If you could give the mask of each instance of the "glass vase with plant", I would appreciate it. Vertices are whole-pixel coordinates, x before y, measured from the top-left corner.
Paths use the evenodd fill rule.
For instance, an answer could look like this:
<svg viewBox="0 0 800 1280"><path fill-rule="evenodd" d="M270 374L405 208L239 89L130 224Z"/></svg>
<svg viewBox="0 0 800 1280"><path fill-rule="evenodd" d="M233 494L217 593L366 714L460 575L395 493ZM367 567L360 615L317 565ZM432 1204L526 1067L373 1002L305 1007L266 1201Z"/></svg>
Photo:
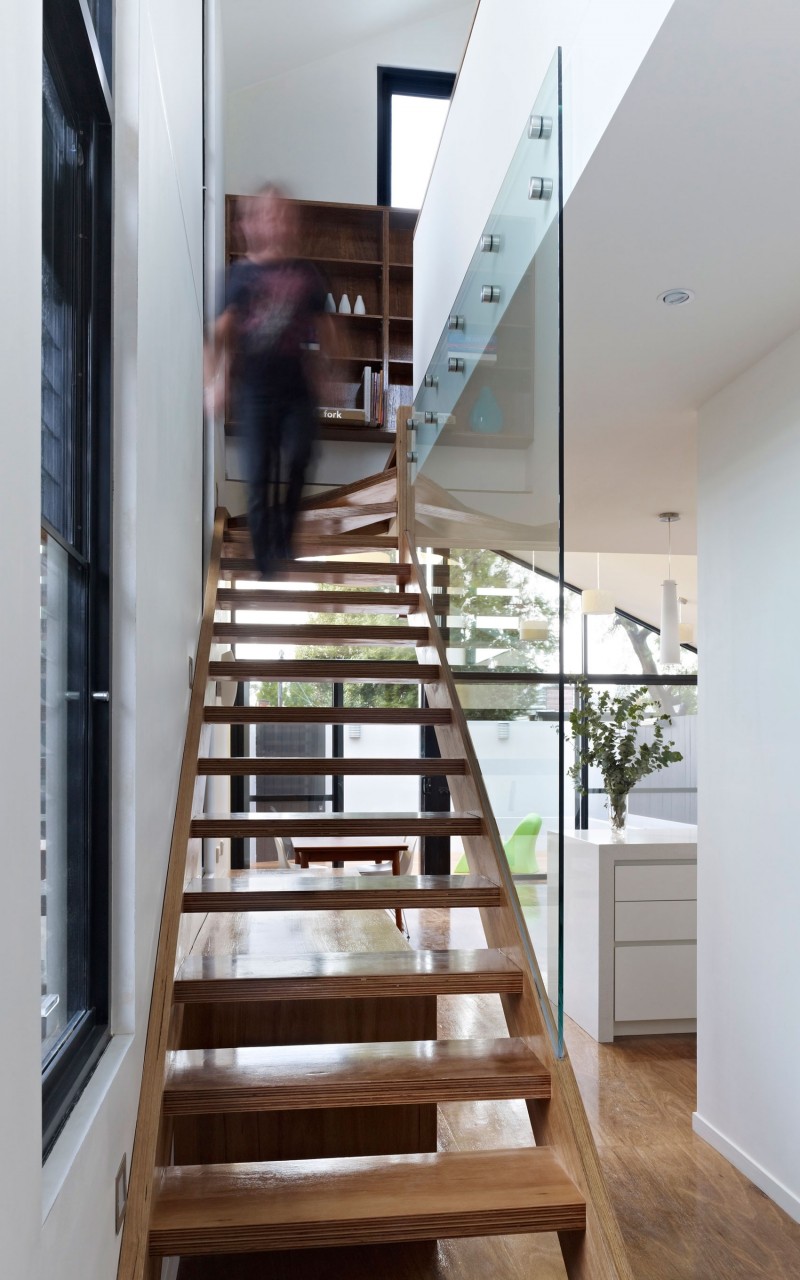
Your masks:
<svg viewBox="0 0 800 1280"><path fill-rule="evenodd" d="M636 784L649 775L683 759L672 741L665 741L665 728L672 725L671 717L661 709L644 686L614 695L607 690L597 692L585 680L577 683L577 705L569 714L569 722L576 745L576 761L567 772L581 794L587 794L582 779L583 768L593 766L601 770L613 835L621 836L625 828L629 792ZM652 733L646 740L639 731L652 726Z"/></svg>

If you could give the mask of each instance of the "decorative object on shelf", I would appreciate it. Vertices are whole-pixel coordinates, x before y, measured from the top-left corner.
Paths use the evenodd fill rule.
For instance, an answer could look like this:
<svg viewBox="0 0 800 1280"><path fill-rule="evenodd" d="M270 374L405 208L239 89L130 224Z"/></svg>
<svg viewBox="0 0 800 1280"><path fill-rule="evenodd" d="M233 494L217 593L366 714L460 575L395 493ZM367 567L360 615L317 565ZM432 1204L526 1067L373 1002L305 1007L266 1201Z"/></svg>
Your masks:
<svg viewBox="0 0 800 1280"><path fill-rule="evenodd" d="M336 305L332 293L329 292L326 297L324 307L325 312L330 313L336 313Z"/></svg>
<svg viewBox="0 0 800 1280"><path fill-rule="evenodd" d="M664 665L674 665L680 663L681 659L679 637L679 620L677 590L677 583L672 579L671 560L671 524L681 519L678 512L662 512L657 519L668 524L668 578L662 582L661 613L660 662Z"/></svg>
<svg viewBox="0 0 800 1280"><path fill-rule="evenodd" d="M489 386L484 386L479 393L470 414L470 424L473 431L485 434L490 434L502 432L504 424L504 415L502 409L493 392Z"/></svg>
<svg viewBox="0 0 800 1280"><path fill-rule="evenodd" d="M600 554L598 551L597 556L596 576L597 584L596 589L587 589L581 592L581 614L586 615L613 615L615 611L615 605L613 594L600 588Z"/></svg>
<svg viewBox="0 0 800 1280"><path fill-rule="evenodd" d="M569 723L576 746L576 761L567 772L580 794L587 794L582 775L583 768L598 767L602 775L612 833L615 838L624 839L629 792L636 784L649 775L683 759L672 741L664 741L664 728L673 724L670 715L662 711L644 686L614 696L606 690L596 693L586 681L576 681L577 705L569 714ZM653 725L652 741L642 741L639 735L642 728Z"/></svg>
<svg viewBox="0 0 800 1280"><path fill-rule="evenodd" d="M362 296L360 293L356 299L353 309L353 314L358 315L366 315L366 307Z"/></svg>
<svg viewBox="0 0 800 1280"><path fill-rule="evenodd" d="M352 310L349 298L346 292L344 293L341 298L338 309L340 314L351 314Z"/></svg>

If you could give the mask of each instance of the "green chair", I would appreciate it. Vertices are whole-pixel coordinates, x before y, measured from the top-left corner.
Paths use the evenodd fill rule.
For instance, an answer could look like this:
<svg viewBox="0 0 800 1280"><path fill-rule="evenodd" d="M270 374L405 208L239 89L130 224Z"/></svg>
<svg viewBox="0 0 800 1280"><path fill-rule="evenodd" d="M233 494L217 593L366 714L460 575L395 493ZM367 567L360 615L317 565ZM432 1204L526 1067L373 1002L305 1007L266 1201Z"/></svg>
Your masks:
<svg viewBox="0 0 800 1280"><path fill-rule="evenodd" d="M521 875L539 874L539 868L536 856L536 842L543 822L540 815L531 813L521 820L514 832L503 844L512 874ZM465 855L459 861L455 869L455 874L468 874L468 866Z"/></svg>

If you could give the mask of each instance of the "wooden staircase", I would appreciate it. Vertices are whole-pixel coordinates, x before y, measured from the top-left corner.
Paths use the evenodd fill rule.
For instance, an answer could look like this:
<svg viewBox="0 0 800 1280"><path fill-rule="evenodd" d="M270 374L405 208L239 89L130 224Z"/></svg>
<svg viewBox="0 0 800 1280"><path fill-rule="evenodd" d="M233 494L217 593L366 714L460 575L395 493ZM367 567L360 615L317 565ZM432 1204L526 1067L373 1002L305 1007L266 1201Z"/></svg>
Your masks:
<svg viewBox="0 0 800 1280"><path fill-rule="evenodd" d="M120 1280L156 1280L165 1257L202 1258L542 1232L557 1232L567 1276L581 1280L627 1280L631 1276L569 1061L554 1054L541 1002L542 984L412 544L386 534L386 520L397 509L392 472L308 506L299 554L353 559L293 562L277 572L275 581L311 584L297 589L230 586L254 573L246 529L217 514L167 879L119 1274ZM459 835L467 853L470 875L352 875L304 870L248 870L211 878L198 872L197 851L200 837ZM447 775L455 808L451 813L203 813L205 779L243 773L294 776ZM435 724L442 759L217 758L207 753L213 723ZM394 930L392 943L378 949L294 952L208 949L198 943L198 931L219 916L259 921L257 937L271 938L270 923L339 919L340 913ZM425 692L426 707L216 706L214 682L246 680L418 683ZM529 1146L499 1150L436 1150L436 1108L441 1103L524 1098L533 1127ZM379 912L415 908L480 908L487 945L484 949L415 950ZM211 660L212 644L250 643L415 645L415 659L380 660ZM471 998L484 992L501 996L508 1030L507 1038L436 1039L437 998ZM387 615L386 624L247 624L240 610ZM392 563L357 560L377 550L396 553ZM267 1262L259 1275L293 1275L291 1265L274 1271ZM217 1274L238 1275L234 1259Z"/></svg>

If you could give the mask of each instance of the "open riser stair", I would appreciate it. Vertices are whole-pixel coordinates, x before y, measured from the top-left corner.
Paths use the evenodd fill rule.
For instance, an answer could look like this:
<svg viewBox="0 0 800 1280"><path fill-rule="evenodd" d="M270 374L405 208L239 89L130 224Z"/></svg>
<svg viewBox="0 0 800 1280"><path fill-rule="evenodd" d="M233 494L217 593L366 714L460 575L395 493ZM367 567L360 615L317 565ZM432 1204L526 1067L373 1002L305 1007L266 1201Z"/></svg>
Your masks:
<svg viewBox="0 0 800 1280"><path fill-rule="evenodd" d="M235 1276L241 1254L276 1256L301 1249L339 1250L344 1276L352 1247L556 1232L569 1280L629 1280L630 1275L571 1068L554 1054L541 1004L541 982L449 667L443 639L407 529L407 498L391 470L304 505L295 560L279 567L273 583L257 585L246 526L217 512L168 872L119 1273L120 1280L161 1280L163 1258L186 1258L177 1274L195 1277L201 1259L219 1256L222 1274ZM421 778L446 776L454 805L450 812L283 811L206 807L205 790L223 779L271 779ZM434 726L441 759L311 754L251 758L210 749L213 734L228 726L313 725L327 738L353 725ZM509 1149L441 1150L437 1148L437 1107L516 1099L528 1104L529 1142ZM402 912L479 908L487 945L481 948L416 949L406 937ZM439 1039L436 1020L440 997L466 1001L488 994L502 1001L508 1034ZM199 842L250 838L276 851L269 865L203 875ZM428 875L408 854L428 836L457 837L464 844L469 875ZM294 684L370 687L370 705L285 705L275 690ZM268 658L233 655L237 645L320 647L321 656ZM247 681L266 690L253 705L234 704L233 693ZM393 705L386 692L417 685L420 705ZM354 656L331 657L337 646L357 646ZM297 622L298 611L322 620Z"/></svg>

